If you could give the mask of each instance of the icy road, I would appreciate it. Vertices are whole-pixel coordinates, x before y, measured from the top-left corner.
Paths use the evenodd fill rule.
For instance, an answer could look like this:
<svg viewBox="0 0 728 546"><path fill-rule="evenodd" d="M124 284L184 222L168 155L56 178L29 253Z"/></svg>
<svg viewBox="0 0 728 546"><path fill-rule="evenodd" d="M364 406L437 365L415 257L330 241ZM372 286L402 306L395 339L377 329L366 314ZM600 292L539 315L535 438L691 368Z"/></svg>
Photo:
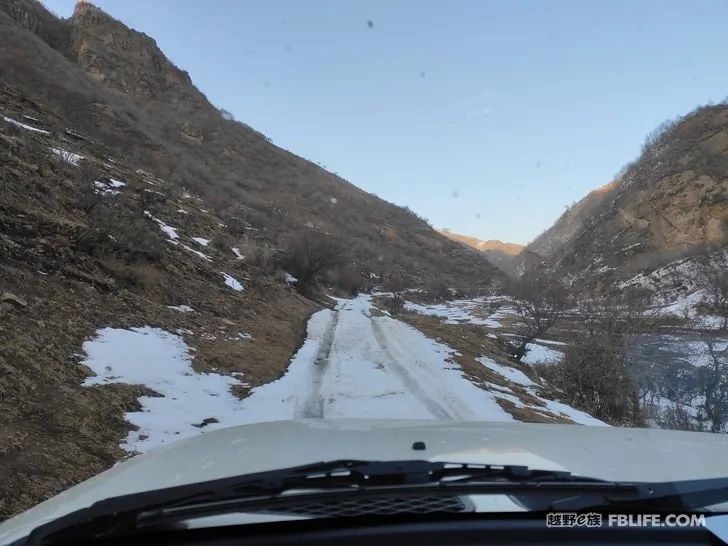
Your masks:
<svg viewBox="0 0 728 546"><path fill-rule="evenodd" d="M128 412L125 417L134 427L122 445L125 450L142 452L163 444L209 430L248 423L296 418L395 418L457 420L513 421L513 417L496 402L499 397L524 408L512 390L502 387L485 390L468 381L453 361L454 349L427 337L413 327L387 316L374 316L370 296L363 295L351 300L339 300L336 309L319 311L309 319L307 339L293 358L287 372L280 379L253 389L249 397L240 400L230 390L241 382L235 377L213 373L198 373L192 367L192 353L181 337L157 328L143 327L130 329L104 328L83 346L87 358L83 361L96 375L85 380L87 386L121 383L145 385L158 395L139 397L141 411ZM535 384L520 371L481 357L481 363L538 398ZM543 407L534 409L554 415L560 415L582 424L598 425L603 423L562 403L541 399Z"/></svg>
<svg viewBox="0 0 728 546"><path fill-rule="evenodd" d="M361 296L352 300L341 300L336 310L318 311L309 322L307 340L295 357L286 375L278 381L258 388L243 403L256 420L268 420L272 418L416 418L468 420L512 421L512 417L501 408L492 395L463 378L459 367L449 361L454 351L448 347L428 338L424 334L404 323L386 316L373 317L369 296Z"/></svg>

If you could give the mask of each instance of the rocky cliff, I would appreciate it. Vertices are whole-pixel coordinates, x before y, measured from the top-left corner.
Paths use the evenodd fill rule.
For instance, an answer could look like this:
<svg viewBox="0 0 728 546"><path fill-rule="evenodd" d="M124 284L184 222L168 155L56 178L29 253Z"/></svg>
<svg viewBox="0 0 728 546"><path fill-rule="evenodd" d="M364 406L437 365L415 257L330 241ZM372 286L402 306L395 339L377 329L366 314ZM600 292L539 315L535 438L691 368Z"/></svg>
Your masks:
<svg viewBox="0 0 728 546"><path fill-rule="evenodd" d="M616 180L592 192L562 215L553 226L527 246L527 250L539 256L543 266L555 275L566 279L576 288L604 290L647 269L653 269L706 246L721 247L728 243L728 104L703 107L673 122L665 124L648 138L641 156Z"/></svg>

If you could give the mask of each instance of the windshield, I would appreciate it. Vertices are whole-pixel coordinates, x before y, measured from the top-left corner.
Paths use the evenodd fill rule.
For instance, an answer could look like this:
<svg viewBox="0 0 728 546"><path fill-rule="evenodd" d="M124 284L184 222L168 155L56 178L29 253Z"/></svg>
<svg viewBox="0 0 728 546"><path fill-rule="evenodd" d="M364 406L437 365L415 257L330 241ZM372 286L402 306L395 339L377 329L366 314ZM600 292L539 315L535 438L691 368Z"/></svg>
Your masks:
<svg viewBox="0 0 728 546"><path fill-rule="evenodd" d="M728 7L724 2L556 2L251 0L246 2L0 0L0 522L113 467L102 480L83 484L64 510L79 509L109 497L333 460L410 460L520 466L608 481L667 482L728 477L728 252L728 83L723 36Z"/></svg>

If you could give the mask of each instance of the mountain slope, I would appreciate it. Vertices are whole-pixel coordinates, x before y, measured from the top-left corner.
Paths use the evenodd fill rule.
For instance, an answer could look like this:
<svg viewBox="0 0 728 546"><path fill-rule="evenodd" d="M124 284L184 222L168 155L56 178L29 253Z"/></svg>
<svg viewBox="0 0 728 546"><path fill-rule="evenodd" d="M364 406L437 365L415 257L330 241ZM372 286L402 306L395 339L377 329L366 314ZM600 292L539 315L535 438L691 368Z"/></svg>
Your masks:
<svg viewBox="0 0 728 546"><path fill-rule="evenodd" d="M526 247L526 252L540 261L555 276L566 279L574 288L602 291L647 269L654 269L684 255L689 255L704 246L723 247L728 241L728 105L705 106L678 120L664 125L649 137L642 154L618 179L592 192L562 215L555 224Z"/></svg>
<svg viewBox="0 0 728 546"><path fill-rule="evenodd" d="M324 304L307 299L290 286L277 258L287 254L292 236L313 231L334 241L347 251L346 266L365 276L407 273L416 284L434 276L454 286L482 286L500 275L483 257L440 235L412 213L369 194L309 162L271 144L262 134L225 117L192 85L188 76L169 62L150 38L127 28L88 3L79 4L71 20L58 20L33 0L0 0L0 333L0 520L104 469L125 455L119 445L132 428L123 415L140 409L139 397L154 401L160 393L137 385L95 384L85 347L111 330L130 329L147 342L154 331L167 340L182 339L191 348L191 367L210 381L226 377L233 397L246 398L250 389L281 377L302 340L309 315ZM211 423L205 419L187 424L200 429ZM136 346L129 344L130 360L137 359Z"/></svg>
<svg viewBox="0 0 728 546"><path fill-rule="evenodd" d="M191 83L189 76L167 60L151 38L130 29L87 2L79 3L72 17L66 21L54 20L32 0L3 0L0 4L16 23L4 22L1 40L3 79L43 105L68 124L109 146L114 152L133 161L135 165L177 185L198 192L208 204L268 230L271 240L280 241L308 226L344 240L358 262L373 270L383 263L422 278L442 272L454 283L458 277L483 278L491 267L438 234L410 212L367 193L311 163L271 144L267 138L243 124L224 118ZM54 26L53 36L69 37L67 43L39 41L48 33L40 31ZM42 26L32 21L50 20ZM40 32L33 36L27 30Z"/></svg>

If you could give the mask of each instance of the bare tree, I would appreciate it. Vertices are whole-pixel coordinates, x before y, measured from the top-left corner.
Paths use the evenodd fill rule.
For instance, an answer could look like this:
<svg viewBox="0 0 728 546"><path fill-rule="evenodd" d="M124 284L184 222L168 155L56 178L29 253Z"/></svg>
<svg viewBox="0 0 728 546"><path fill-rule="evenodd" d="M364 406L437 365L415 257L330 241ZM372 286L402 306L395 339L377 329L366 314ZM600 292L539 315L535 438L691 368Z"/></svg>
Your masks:
<svg viewBox="0 0 728 546"><path fill-rule="evenodd" d="M704 400L699 407L699 418L708 421L710 427L710 431L715 433L724 431L728 418L728 341L719 338L712 333L703 334L703 340L705 348L706 363L699 368L699 372Z"/></svg>
<svg viewBox="0 0 728 546"><path fill-rule="evenodd" d="M584 333L567 347L563 361L548 371L554 381L565 393L569 403L611 423L625 425L639 425L643 422L640 410L640 396L646 399L652 394L648 392L652 386L650 373L643 374L648 381L640 391L628 369L628 356L634 337L655 331L661 321L657 312L650 307L648 294L640 290L631 290L624 293L579 302L577 315L584 328Z"/></svg>
<svg viewBox="0 0 728 546"><path fill-rule="evenodd" d="M660 411L656 416L655 421L660 427L673 430L702 431L700 426L695 420L691 414L684 405L674 402Z"/></svg>
<svg viewBox="0 0 728 546"><path fill-rule="evenodd" d="M514 306L522 324L520 334L515 338L511 348L511 355L519 363L527 353L529 343L546 333L562 319L569 307L569 297L567 291L560 283L548 280L545 276L538 274L530 274L512 282L511 291L514 298Z"/></svg>
<svg viewBox="0 0 728 546"><path fill-rule="evenodd" d="M659 311L651 305L650 291L638 288L632 288L620 293L610 294L600 298L581 300L578 305L579 317L587 332L591 335L600 335L626 340L631 336L653 332L661 326L665 319L660 315Z"/></svg>
<svg viewBox="0 0 728 546"><path fill-rule="evenodd" d="M698 272L698 278L699 286L704 289L707 295L706 305L709 311L714 313L722 318L721 330L728 330L728 259L725 252L711 252L708 248L698 256L696 261Z"/></svg>

